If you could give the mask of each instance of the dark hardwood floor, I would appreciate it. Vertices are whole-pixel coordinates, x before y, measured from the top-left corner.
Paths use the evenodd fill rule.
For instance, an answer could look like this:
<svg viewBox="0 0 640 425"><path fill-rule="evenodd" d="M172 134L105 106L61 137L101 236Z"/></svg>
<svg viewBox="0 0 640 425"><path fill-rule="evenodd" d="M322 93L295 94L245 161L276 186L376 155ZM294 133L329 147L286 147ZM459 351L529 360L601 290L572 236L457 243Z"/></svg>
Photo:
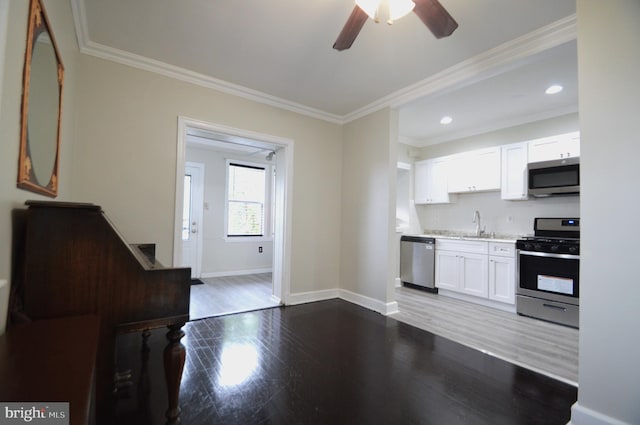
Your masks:
<svg viewBox="0 0 640 425"><path fill-rule="evenodd" d="M276 308L199 320L187 324L183 341L187 348L187 358L181 390L182 423L188 425L211 424L426 424L566 424L570 418L570 408L577 398L577 388L520 367L342 300L330 300L296 306ZM127 397L118 401L113 422L119 424L163 424L166 405L161 361L157 355L150 355L146 374L141 370L145 354L140 351L140 334L128 334L119 339L119 365L133 368L134 384ZM155 330L150 339L151 351L164 348L164 334Z"/></svg>

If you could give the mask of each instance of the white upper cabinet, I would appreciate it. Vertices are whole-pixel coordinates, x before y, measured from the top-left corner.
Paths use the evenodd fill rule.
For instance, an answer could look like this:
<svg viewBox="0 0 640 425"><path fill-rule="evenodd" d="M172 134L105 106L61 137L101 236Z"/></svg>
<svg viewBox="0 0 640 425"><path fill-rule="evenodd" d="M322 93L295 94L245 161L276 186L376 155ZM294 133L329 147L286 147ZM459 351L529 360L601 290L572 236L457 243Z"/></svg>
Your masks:
<svg viewBox="0 0 640 425"><path fill-rule="evenodd" d="M533 140L529 142L528 151L528 162L536 162L575 157L580 157L580 136L579 131L565 134Z"/></svg>
<svg viewBox="0 0 640 425"><path fill-rule="evenodd" d="M415 171L414 179L414 202L417 204L426 204L449 203L454 200L449 194L447 187L448 183L448 163L446 157L432 159L416 162L414 167Z"/></svg>
<svg viewBox="0 0 640 425"><path fill-rule="evenodd" d="M500 190L501 180L501 152L500 147L495 147L491 148L466 152L458 155L452 156L450 160L450 165L449 192L458 193L481 191Z"/></svg>
<svg viewBox="0 0 640 425"><path fill-rule="evenodd" d="M501 196L502 200L523 200L528 199L527 191L527 182L528 142L523 142L502 146L502 173Z"/></svg>

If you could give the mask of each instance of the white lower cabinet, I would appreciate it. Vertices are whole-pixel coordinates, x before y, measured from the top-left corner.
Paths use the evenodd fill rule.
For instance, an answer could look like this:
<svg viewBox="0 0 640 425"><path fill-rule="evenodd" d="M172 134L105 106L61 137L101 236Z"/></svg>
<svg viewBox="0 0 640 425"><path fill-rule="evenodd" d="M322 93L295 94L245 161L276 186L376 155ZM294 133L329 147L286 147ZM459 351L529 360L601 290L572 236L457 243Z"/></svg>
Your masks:
<svg viewBox="0 0 640 425"><path fill-rule="evenodd" d="M515 303L516 265L516 254L515 245L512 243L489 242L489 289L488 298L492 300L511 304Z"/></svg>
<svg viewBox="0 0 640 425"><path fill-rule="evenodd" d="M515 304L515 245L511 243L441 239L437 239L436 250L436 287L446 290L508 304Z"/></svg>
<svg viewBox="0 0 640 425"><path fill-rule="evenodd" d="M462 265L463 275L461 281L461 292L480 297L487 297L488 291L487 256L482 254L465 253L461 255L462 259Z"/></svg>
<svg viewBox="0 0 640 425"><path fill-rule="evenodd" d="M462 269L460 266L460 256L458 252L450 251L444 251L436 247L436 286L439 288L453 290L459 290L462 273Z"/></svg>
<svg viewBox="0 0 640 425"><path fill-rule="evenodd" d="M488 297L493 300L511 304L515 303L515 258L493 256L489 256L489 290Z"/></svg>
<svg viewBox="0 0 640 425"><path fill-rule="evenodd" d="M464 293L476 296L487 297L488 291L488 275L487 271L488 263L488 242L462 241L437 239L436 252L436 287Z"/></svg>

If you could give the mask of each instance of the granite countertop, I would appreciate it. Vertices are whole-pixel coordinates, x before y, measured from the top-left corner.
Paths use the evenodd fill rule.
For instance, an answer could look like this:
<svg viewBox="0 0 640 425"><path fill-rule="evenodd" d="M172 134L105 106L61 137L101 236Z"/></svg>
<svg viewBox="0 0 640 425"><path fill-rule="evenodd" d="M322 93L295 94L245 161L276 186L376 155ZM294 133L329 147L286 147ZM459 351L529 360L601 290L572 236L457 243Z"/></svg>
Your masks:
<svg viewBox="0 0 640 425"><path fill-rule="evenodd" d="M498 234L491 232L480 236L476 236L473 233L460 231L434 230L426 229L421 236L445 239L466 240L484 241L495 242L515 243L516 240L522 238L524 235Z"/></svg>

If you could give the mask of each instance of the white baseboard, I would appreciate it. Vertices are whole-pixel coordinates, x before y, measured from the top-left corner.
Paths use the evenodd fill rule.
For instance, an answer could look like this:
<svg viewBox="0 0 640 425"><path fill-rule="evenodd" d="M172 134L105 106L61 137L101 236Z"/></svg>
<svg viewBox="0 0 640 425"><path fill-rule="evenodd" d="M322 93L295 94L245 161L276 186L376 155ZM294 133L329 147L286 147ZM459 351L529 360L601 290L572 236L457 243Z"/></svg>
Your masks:
<svg viewBox="0 0 640 425"><path fill-rule="evenodd" d="M571 419L568 425L631 425L630 423L624 422L606 415L583 406L577 402L573 404L571 412Z"/></svg>
<svg viewBox="0 0 640 425"><path fill-rule="evenodd" d="M270 298L273 302L280 304L282 304L282 302L280 298L272 294Z"/></svg>
<svg viewBox="0 0 640 425"><path fill-rule="evenodd" d="M339 289L330 289L328 290L314 291L298 293L291 294L288 296L288 300L287 304L294 305L326 300L335 298L339 298Z"/></svg>
<svg viewBox="0 0 640 425"><path fill-rule="evenodd" d="M438 295L444 296L461 300L493 308L512 313L516 313L516 308L515 304L509 304L496 301L488 299L465 294L440 288L439 287Z"/></svg>
<svg viewBox="0 0 640 425"><path fill-rule="evenodd" d="M225 277L226 276L236 276L253 274L268 273L272 272L272 268L260 268L262 269L241 270L233 271L213 272L201 273L201 278Z"/></svg>
<svg viewBox="0 0 640 425"><path fill-rule="evenodd" d="M378 300L346 290L345 289L334 289L297 293L289 295L287 304L294 305L337 298L356 304L384 315L394 314L398 312L398 306L397 302L384 303Z"/></svg>

